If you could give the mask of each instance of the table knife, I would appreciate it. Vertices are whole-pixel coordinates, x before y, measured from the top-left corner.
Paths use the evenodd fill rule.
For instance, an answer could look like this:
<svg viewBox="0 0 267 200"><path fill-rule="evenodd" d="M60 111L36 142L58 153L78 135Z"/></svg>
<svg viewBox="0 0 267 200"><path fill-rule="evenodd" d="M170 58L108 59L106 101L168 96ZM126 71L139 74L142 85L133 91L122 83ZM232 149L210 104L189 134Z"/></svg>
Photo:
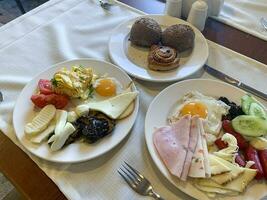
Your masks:
<svg viewBox="0 0 267 200"><path fill-rule="evenodd" d="M204 65L204 68L206 72L215 77L234 86L235 86L248 92L263 99L267 101L267 94L264 93L257 90L256 89L249 86L236 79L229 76L207 65Z"/></svg>

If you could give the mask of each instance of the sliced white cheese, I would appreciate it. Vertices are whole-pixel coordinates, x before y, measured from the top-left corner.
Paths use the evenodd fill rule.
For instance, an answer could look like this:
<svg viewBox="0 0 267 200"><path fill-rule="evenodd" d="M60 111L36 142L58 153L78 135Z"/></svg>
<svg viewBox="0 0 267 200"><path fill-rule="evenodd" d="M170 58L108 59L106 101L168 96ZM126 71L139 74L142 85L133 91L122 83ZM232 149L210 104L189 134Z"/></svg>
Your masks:
<svg viewBox="0 0 267 200"><path fill-rule="evenodd" d="M47 140L48 137L54 132L56 124L54 119L53 121L52 119L52 121L48 127L42 132L35 137L31 138L31 142L40 144L41 143L46 140Z"/></svg>
<svg viewBox="0 0 267 200"><path fill-rule="evenodd" d="M57 110L56 113L56 120L55 135L61 134L60 133L60 132L64 127L67 121L67 117L68 115L67 111L63 110Z"/></svg>
<svg viewBox="0 0 267 200"><path fill-rule="evenodd" d="M67 121L70 122L74 122L78 119L78 115L73 111L71 111L67 113Z"/></svg>
<svg viewBox="0 0 267 200"><path fill-rule="evenodd" d="M215 175L211 177L212 180L219 184L224 184L234 179L244 171L244 168L242 168L227 161L221 158L214 155L213 155L217 160L226 166L231 169L231 170L232 171L221 174Z"/></svg>
<svg viewBox="0 0 267 200"><path fill-rule="evenodd" d="M209 161L211 169L211 175L215 175L220 174L231 171L232 170L217 159L216 158L216 157L211 154L209 154Z"/></svg>
<svg viewBox="0 0 267 200"><path fill-rule="evenodd" d="M136 91L134 92L123 93L121 94L106 100L97 102L90 102L86 104L78 106L76 108L75 112L80 116L85 114L89 112L89 110L96 110L101 112L113 119L117 119L127 108L133 101L136 97L138 94L138 92Z"/></svg>
<svg viewBox="0 0 267 200"><path fill-rule="evenodd" d="M37 134L46 129L49 124L54 117L56 112L56 109L54 105L47 105L33 118L32 122L29 123L25 125L24 129L26 134L33 135Z"/></svg>
<svg viewBox="0 0 267 200"><path fill-rule="evenodd" d="M51 150L54 151L56 151L62 148L68 138L75 130L75 128L71 123L67 122L63 129L60 133L61 134L56 135L55 133L54 137L54 141L51 146Z"/></svg>
<svg viewBox="0 0 267 200"><path fill-rule="evenodd" d="M204 153L203 148L202 141L200 133L200 129L198 132L198 139L196 148L192 158L191 164L188 175L189 177L198 178L204 178L205 176L205 172L204 157Z"/></svg>

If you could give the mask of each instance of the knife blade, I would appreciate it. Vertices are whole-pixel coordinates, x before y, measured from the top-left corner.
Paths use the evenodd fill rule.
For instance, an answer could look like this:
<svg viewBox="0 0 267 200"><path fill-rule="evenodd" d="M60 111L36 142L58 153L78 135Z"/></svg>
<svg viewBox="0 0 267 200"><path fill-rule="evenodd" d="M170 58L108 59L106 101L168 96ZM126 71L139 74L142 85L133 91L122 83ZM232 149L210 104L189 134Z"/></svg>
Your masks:
<svg viewBox="0 0 267 200"><path fill-rule="evenodd" d="M234 86L235 86L248 92L263 99L267 101L267 94L266 94L251 87L243 83L237 79L234 78L227 75L222 72L219 71L207 65L204 65L204 68L206 72L215 77Z"/></svg>

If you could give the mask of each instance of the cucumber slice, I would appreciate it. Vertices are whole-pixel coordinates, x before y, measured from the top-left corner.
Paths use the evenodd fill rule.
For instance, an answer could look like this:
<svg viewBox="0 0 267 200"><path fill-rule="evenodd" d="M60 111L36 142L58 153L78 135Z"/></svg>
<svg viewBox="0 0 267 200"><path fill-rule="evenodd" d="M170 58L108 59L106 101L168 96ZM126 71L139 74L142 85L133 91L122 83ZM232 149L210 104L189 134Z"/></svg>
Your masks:
<svg viewBox="0 0 267 200"><path fill-rule="evenodd" d="M249 115L252 115L264 118L266 119L267 117L266 112L258 103L252 102L249 109Z"/></svg>
<svg viewBox="0 0 267 200"><path fill-rule="evenodd" d="M256 116L248 115L240 115L232 120L232 125L235 131L243 135L248 136L256 137L260 136L265 135L267 134L267 120L264 119Z"/></svg>
<svg viewBox="0 0 267 200"><path fill-rule="evenodd" d="M47 105L33 118L32 122L29 123L25 125L24 130L26 134L31 135L35 135L46 129L46 128L54 117L56 112L56 109L54 105Z"/></svg>
<svg viewBox="0 0 267 200"><path fill-rule="evenodd" d="M254 112L254 108L250 109L252 103L256 103L253 105L255 106L255 104L257 104L258 104L257 109L258 110L260 106L262 111L259 112L264 113L264 116L267 116L266 111L266 109L264 105L251 95L249 94L247 94L245 95L241 98L241 104L243 112L248 115L254 115L256 113L258 113L258 111ZM253 114L251 114L252 112ZM260 117L262 117L261 115Z"/></svg>
<svg viewBox="0 0 267 200"><path fill-rule="evenodd" d="M241 106L244 113L248 115L249 113L250 106L253 101L253 98L252 100L251 95L247 94L245 95L241 98Z"/></svg>

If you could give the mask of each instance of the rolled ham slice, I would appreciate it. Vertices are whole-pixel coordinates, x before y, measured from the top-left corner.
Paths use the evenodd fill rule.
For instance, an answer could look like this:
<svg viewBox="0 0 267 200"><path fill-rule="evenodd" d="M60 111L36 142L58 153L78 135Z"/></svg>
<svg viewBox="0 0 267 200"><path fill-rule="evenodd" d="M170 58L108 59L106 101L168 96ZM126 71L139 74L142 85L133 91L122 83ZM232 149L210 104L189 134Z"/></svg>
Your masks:
<svg viewBox="0 0 267 200"><path fill-rule="evenodd" d="M194 154L198 141L200 133L199 131L198 120L198 116L193 116L191 119L190 133L189 136L189 144L187 153L183 169L182 173L181 180L186 181L189 171L191 164L192 158Z"/></svg>
<svg viewBox="0 0 267 200"><path fill-rule="evenodd" d="M153 139L154 144L161 158L170 172L174 175L180 178L182 174L187 153L189 142L190 125L191 119L190 115L185 115L185 116L180 119L180 120L169 126L162 127L158 129L154 132Z"/></svg>

